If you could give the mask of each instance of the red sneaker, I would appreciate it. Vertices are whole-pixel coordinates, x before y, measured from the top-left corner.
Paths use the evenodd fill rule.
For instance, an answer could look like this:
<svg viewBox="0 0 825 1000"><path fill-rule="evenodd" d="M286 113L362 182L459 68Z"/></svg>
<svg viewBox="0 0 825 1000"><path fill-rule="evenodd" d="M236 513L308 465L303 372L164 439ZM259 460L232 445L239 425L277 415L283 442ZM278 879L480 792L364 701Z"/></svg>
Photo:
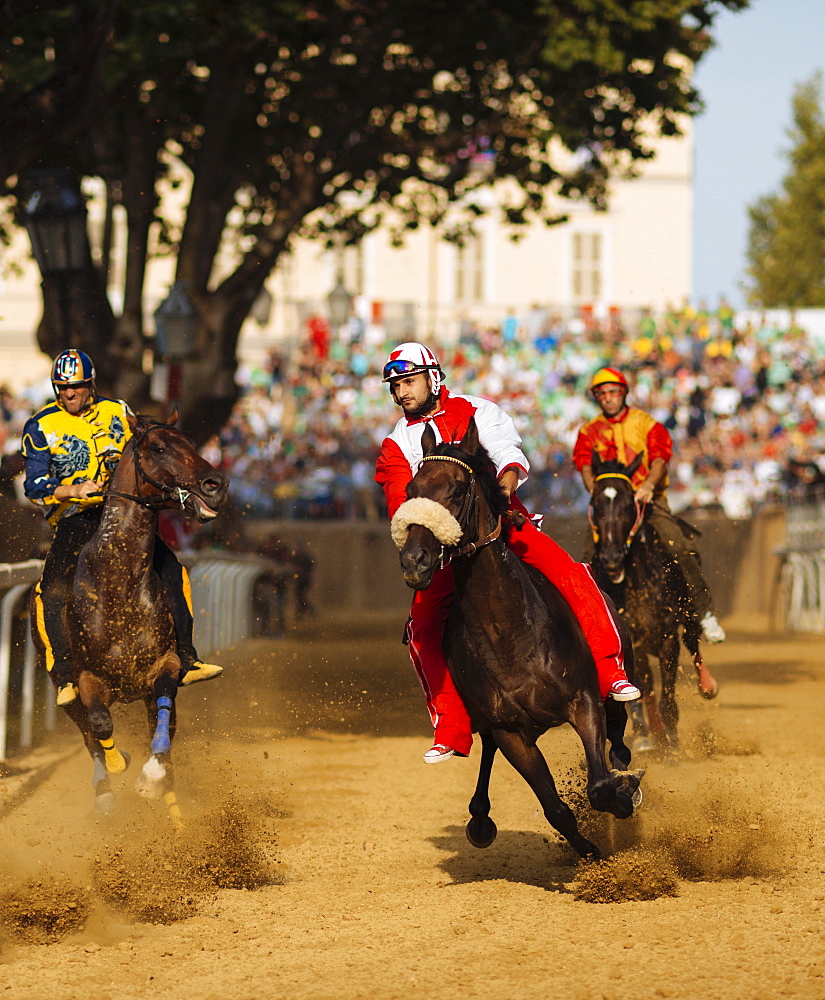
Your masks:
<svg viewBox="0 0 825 1000"><path fill-rule="evenodd" d="M624 702L636 700L641 697L641 692L637 687L625 679L620 679L613 682L608 692L608 697L612 697L616 701Z"/></svg>
<svg viewBox="0 0 825 1000"><path fill-rule="evenodd" d="M436 743L423 756L423 761L428 764L441 762L447 760L455 754L455 750L447 745Z"/></svg>

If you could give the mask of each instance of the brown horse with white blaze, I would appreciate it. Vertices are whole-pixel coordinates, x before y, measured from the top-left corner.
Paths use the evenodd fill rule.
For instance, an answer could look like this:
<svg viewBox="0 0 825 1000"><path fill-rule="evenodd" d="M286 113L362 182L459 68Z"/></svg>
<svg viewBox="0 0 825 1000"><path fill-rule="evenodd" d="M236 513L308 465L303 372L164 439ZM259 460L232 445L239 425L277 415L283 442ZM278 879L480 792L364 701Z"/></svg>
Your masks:
<svg viewBox="0 0 825 1000"><path fill-rule="evenodd" d="M429 425L422 434L424 460L408 487L408 500L394 517L393 530L406 583L413 589L425 589L438 568L451 559L456 592L445 634L445 650L452 676L483 743L478 783L469 808L468 838L475 847L487 847L496 837L496 826L490 818L489 777L498 749L531 786L550 822L584 858L600 858L599 848L580 834L573 811L560 799L550 769L536 742L546 730L569 722L581 739L587 763L587 793L592 807L623 819L632 815L642 771L629 771L630 753L622 738L627 718L623 704L601 700L593 657L573 612L553 585L541 573L524 563L503 543L509 502L497 481L494 467L479 439L474 419L459 445L438 444ZM629 641L623 631L628 665L632 669ZM611 771L604 755L609 738Z"/></svg>
<svg viewBox="0 0 825 1000"><path fill-rule="evenodd" d="M172 787L171 748L176 726L175 701L181 667L172 617L164 585L153 564L159 512L171 507L203 522L214 518L226 499L228 484L225 476L199 455L190 440L175 427L177 412L173 411L162 423L130 418L133 434L120 457L106 494L98 528L80 551L66 613L79 698L63 707L80 730L94 763L95 808L100 812L109 813L115 805L108 774L124 772L130 757L115 746L110 708L114 702L129 703L142 698L146 705L151 734L151 754L137 782L138 792L152 799L164 796L172 821L179 826L180 816Z"/></svg>

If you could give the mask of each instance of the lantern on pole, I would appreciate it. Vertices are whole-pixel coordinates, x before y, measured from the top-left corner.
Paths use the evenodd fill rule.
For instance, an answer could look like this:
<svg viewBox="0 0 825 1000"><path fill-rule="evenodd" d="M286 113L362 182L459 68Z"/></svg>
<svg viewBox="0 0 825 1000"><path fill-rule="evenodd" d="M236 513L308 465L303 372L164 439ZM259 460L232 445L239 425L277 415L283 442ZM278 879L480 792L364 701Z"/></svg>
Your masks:
<svg viewBox="0 0 825 1000"><path fill-rule="evenodd" d="M200 320L199 312L186 291L186 282L176 280L167 296L154 311L155 333L156 374L165 385L164 390L158 394L168 404L179 398L183 363L196 355Z"/></svg>
<svg viewBox="0 0 825 1000"><path fill-rule="evenodd" d="M56 168L48 170L33 170L26 176L32 187L32 192L20 212L20 219L30 238L33 255L38 265L44 283L52 277L56 280L59 296L61 331L64 349L71 346L71 319L69 309L69 281L72 273L89 267L91 259L86 225L87 215L85 203L75 174L70 168Z"/></svg>

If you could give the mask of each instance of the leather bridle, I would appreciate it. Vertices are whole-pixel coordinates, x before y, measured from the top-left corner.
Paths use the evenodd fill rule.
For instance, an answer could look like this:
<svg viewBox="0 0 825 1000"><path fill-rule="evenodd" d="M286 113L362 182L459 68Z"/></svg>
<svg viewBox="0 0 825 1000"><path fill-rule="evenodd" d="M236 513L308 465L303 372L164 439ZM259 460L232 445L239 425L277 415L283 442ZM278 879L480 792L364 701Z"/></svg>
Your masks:
<svg viewBox="0 0 825 1000"><path fill-rule="evenodd" d="M626 549L630 547L643 522L647 503L638 501L634 492L634 503L636 511L636 519L628 534L625 543ZM591 501L588 507L588 520L592 531L594 543L599 544L599 532L593 517L593 506ZM632 480L624 473L610 472L595 476L594 483L604 479L615 478L625 480L632 485Z"/></svg>
<svg viewBox="0 0 825 1000"><path fill-rule="evenodd" d="M467 519L470 511L474 506L476 529L478 525L479 507L477 484L474 471L469 464L453 456L441 455L430 455L422 458L422 463L428 461L444 461L456 464L467 471L470 476L470 484L461 508L456 518L463 532L468 530ZM495 528L483 538L477 541L467 543L463 546L447 547L442 544L441 563L442 567L448 564L453 558L471 555L480 549L494 542L501 536L502 528L502 518L499 514Z"/></svg>
<svg viewBox="0 0 825 1000"><path fill-rule="evenodd" d="M104 494L132 501L153 510L158 510L169 506L170 501L180 505L181 510L185 509L186 501L193 495L193 491L187 491L180 487L164 484L149 474L142 466L140 460L140 447L146 440L151 432L158 429L175 429L173 425L161 423L152 423L139 432L134 433L132 439L133 460L135 469L135 495L107 489ZM154 487L159 492L142 497L139 493L142 481Z"/></svg>

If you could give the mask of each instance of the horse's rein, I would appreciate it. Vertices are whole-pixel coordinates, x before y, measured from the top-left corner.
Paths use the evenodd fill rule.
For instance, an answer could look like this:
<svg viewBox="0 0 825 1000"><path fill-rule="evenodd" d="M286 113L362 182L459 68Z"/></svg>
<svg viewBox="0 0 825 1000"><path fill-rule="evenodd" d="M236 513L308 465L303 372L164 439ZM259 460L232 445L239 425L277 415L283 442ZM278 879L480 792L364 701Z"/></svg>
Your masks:
<svg viewBox="0 0 825 1000"><path fill-rule="evenodd" d="M173 429L173 425L158 423L153 423L144 429L140 435L135 434L132 438L135 473L135 490L137 495L128 494L108 488L103 495L116 497L129 500L151 509L158 509L177 494L176 502L180 504L181 511L185 508L185 503L192 494L179 487L171 487L154 478L143 469L140 463L140 455L138 447L148 436L153 429ZM139 494L141 480L148 483L157 489L158 493L144 497Z"/></svg>
<svg viewBox="0 0 825 1000"><path fill-rule="evenodd" d="M629 548L640 528L644 518L647 502L640 503L636 497L634 488L634 503L636 511L636 519L627 536L625 546ZM594 484L605 479L623 479L632 486L632 479L623 473L611 472L601 474L594 479ZM593 519L593 507L591 502L588 506L588 520L592 531L594 543L597 544L599 540L599 534L598 529Z"/></svg>
<svg viewBox="0 0 825 1000"><path fill-rule="evenodd" d="M456 519L463 528L465 518L474 500L476 509L478 513L478 497L475 473L470 465L455 457L443 455L432 455L421 458L422 463L426 461L447 461L458 465L467 471L470 475L470 487ZM442 565L446 565L451 558L470 555L495 541L500 537L502 529L502 517L498 516L495 528L482 539L475 542L471 542L457 549L445 562L442 555ZM442 544L442 551L446 551L446 547Z"/></svg>

